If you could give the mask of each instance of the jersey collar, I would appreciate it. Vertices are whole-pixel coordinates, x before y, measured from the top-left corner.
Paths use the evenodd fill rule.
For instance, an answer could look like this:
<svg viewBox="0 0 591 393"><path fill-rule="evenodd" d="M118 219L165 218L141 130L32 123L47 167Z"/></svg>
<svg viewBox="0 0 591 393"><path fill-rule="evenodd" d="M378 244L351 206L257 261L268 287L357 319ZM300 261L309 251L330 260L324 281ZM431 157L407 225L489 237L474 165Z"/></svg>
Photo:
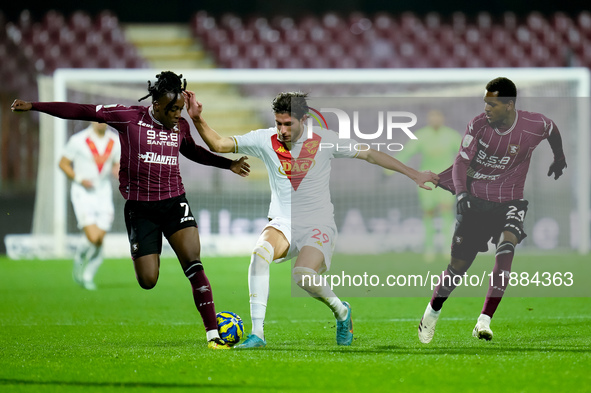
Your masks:
<svg viewBox="0 0 591 393"><path fill-rule="evenodd" d="M499 131L498 128L495 127L494 129L497 134L503 136L509 134L515 127L517 123L519 117L519 113L516 109L515 112L516 113L514 121L510 128L503 132Z"/></svg>

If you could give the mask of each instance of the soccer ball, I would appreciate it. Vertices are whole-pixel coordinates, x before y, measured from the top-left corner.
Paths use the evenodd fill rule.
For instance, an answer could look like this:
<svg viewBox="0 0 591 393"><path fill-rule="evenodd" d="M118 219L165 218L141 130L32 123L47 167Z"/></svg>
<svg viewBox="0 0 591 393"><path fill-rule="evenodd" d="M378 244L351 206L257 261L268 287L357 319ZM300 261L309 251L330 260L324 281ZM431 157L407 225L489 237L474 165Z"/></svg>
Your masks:
<svg viewBox="0 0 591 393"><path fill-rule="evenodd" d="M244 325L242 319L236 314L232 312L227 311L223 311L216 314L219 334L221 339L231 346L239 342L242 338L244 331Z"/></svg>

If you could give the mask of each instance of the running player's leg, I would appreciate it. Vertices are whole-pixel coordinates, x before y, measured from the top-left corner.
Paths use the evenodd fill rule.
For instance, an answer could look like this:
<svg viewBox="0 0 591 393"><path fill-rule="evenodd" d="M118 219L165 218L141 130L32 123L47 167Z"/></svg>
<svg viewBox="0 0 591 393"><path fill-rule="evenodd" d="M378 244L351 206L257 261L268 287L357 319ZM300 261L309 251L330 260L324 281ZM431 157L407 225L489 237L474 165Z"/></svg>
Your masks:
<svg viewBox="0 0 591 393"><path fill-rule="evenodd" d="M490 340L493 338L493 333L490 327L491 319L495 312L503 296L507 286L516 244L519 242L517 238L512 232L504 231L498 243L495 256L495 263L490 281L489 286L481 314L478 318L475 328L473 330L473 337L481 339Z"/></svg>
<svg viewBox="0 0 591 393"><path fill-rule="evenodd" d="M93 211L94 208L89 193L84 190L83 191L73 187L71 195L72 206L77 220L78 228L84 231L84 228L95 223ZM80 238L75 253L73 263L73 278L75 282L84 287L83 276L84 269L88 259L88 254L92 252L93 244L85 233Z"/></svg>
<svg viewBox="0 0 591 393"><path fill-rule="evenodd" d="M79 240L74 256L73 265L73 271L72 273L74 281L83 287L83 277L84 267L86 263L87 259L87 255L91 252L92 245L86 236L87 235L82 235Z"/></svg>
<svg viewBox="0 0 591 393"><path fill-rule="evenodd" d="M147 290L152 289L156 285L159 276L160 258L159 254L147 254L133 259L135 274L136 272L136 278L140 287Z"/></svg>
<svg viewBox="0 0 591 393"><path fill-rule="evenodd" d="M319 273L325 266L325 256L323 252L312 246L307 245L303 247L299 253L292 272L293 278L297 285L303 289L311 296L325 304L329 307L337 321L337 344L342 345L351 345L353 337L353 329L351 317L351 309L349 304L340 300L327 283L324 283Z"/></svg>
<svg viewBox="0 0 591 393"><path fill-rule="evenodd" d="M261 234L252 252L251 257L248 274L249 296L251 318L252 324L252 334L265 341L264 330L264 323L269 293L270 264L273 260L284 258L288 255L290 244L285 234L279 230L268 225Z"/></svg>
<svg viewBox="0 0 591 393"><path fill-rule="evenodd" d="M83 286L87 289L96 289L94 282L94 276L103 262L102 246L106 231L102 229L96 224L92 224L84 227L83 229L86 237L91 245L90 249L87 255L88 261L83 271L82 278Z"/></svg>
<svg viewBox="0 0 591 393"><path fill-rule="evenodd" d="M154 221L154 216L158 213L159 209L156 205L153 211L151 211L148 204L136 201L127 200L125 204L124 212L126 227L130 244L130 250L138 283L144 289L151 289L156 285L159 275L160 259L160 255L162 247L162 231L159 224Z"/></svg>
<svg viewBox="0 0 591 393"><path fill-rule="evenodd" d="M526 236L523 228L528 202L523 200L506 203L502 208L494 213L503 229L498 241L495 239L497 246L495 257L495 265L493 269L488 291L486 296L481 314L473 331L473 336L480 339L492 340L493 335L490 325L491 320L498 307L507 287L516 245Z"/></svg>
<svg viewBox="0 0 591 393"><path fill-rule="evenodd" d="M458 216L458 219L453 237L450 263L446 269L439 278L439 283L435 288L431 299L428 305L419 324L418 331L419 340L423 343L429 343L433 338L436 326L443 303L447 300L453 291L462 281L464 273L468 270L475 258L478 252L486 250L488 239L488 230L484 230L487 224L483 222L482 217L477 217L473 215L466 215L464 216Z"/></svg>
<svg viewBox="0 0 591 393"><path fill-rule="evenodd" d="M199 233L196 226L189 226L179 230L167 237L170 244L177 256L186 276L190 282L195 305L202 318L206 332L208 342L209 341L219 336L214 302L212 290L210 283L205 273L200 257L200 246Z"/></svg>
<svg viewBox="0 0 591 393"><path fill-rule="evenodd" d="M511 271L512 262L514 255L515 248L518 242L518 238L512 232L504 231L501 236L496 250L495 259L495 264L492 273L492 277L482 311L482 313L492 318L503 296L509 280L509 275Z"/></svg>

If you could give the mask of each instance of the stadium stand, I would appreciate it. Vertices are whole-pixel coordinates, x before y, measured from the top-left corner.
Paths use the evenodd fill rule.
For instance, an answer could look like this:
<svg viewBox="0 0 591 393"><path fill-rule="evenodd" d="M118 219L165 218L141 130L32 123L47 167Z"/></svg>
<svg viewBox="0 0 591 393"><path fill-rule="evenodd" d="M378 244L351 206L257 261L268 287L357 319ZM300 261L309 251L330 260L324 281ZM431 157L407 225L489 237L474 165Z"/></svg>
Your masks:
<svg viewBox="0 0 591 393"><path fill-rule="evenodd" d="M560 12L547 16L534 11L521 19L511 12L496 17L484 11L472 18L458 11L446 19L435 12L420 16L410 12L400 14L380 13L370 16L355 12L345 16L334 13L307 16L297 19L281 16L269 18L261 16L243 17L229 13L215 17L201 10L192 16L191 28L196 39L200 40L221 67L234 68L414 68L485 67L546 67L591 66L591 13L583 10L575 18Z"/></svg>
<svg viewBox="0 0 591 393"><path fill-rule="evenodd" d="M9 21L0 10L0 74L0 95L2 126L0 130L1 147L0 154L0 188L15 190L30 187L35 183L39 147L38 122L38 113L28 117L10 116L10 104L16 96L31 100L38 100L38 90L37 79L38 75L51 75L57 67L80 68L143 68L148 66L146 60L139 56L135 47L126 40L116 15L106 10L93 17L82 11L73 12L68 18L58 11L48 11L40 20L34 21L29 10L23 10L17 20Z"/></svg>
<svg viewBox="0 0 591 393"><path fill-rule="evenodd" d="M184 27L189 29L194 45L182 40L183 45L201 47L207 52L206 67L231 68L439 68L464 67L591 67L591 12L586 10L574 15L561 12L546 14L535 12L519 16L511 12L500 14L481 12L473 16L458 12L448 15L432 12L420 15L412 12L396 14L385 12L370 14L359 12L344 14L331 12L294 18L286 16L248 16L226 13L216 16L204 11L192 13ZM131 39L115 14L106 10L93 16L84 11L76 11L66 15L57 11L48 11L35 21L29 11L23 10L15 20L8 20L0 10L0 76L4 82L0 86L0 100L5 103L14 95L37 100L37 75L51 75L57 67L80 68L142 68L154 66L141 51L147 43ZM14 162L31 162L27 167L35 167L34 158L11 157L7 150L17 138L9 131L17 126L24 131L23 137L35 146L35 127L15 124L3 127L0 133L4 150L0 164L3 182L20 177L31 183L34 179L34 169L17 172ZM252 94L245 90L258 88L251 86L236 90L231 86L221 86L219 96L227 101L234 94ZM8 116L2 111L5 121L22 122L17 118ZM223 129L233 130L234 126L229 124Z"/></svg>
<svg viewBox="0 0 591 393"><path fill-rule="evenodd" d="M147 66L145 60L139 56L135 47L126 41L117 17L109 11L104 11L94 18L83 11L75 11L68 17L57 11L48 11L40 21L33 21L29 11L25 10L20 13L18 21L14 22L7 22L2 30L6 37L2 44L17 48L27 62L31 63L37 73L49 75L57 68L63 67L78 68L142 68Z"/></svg>

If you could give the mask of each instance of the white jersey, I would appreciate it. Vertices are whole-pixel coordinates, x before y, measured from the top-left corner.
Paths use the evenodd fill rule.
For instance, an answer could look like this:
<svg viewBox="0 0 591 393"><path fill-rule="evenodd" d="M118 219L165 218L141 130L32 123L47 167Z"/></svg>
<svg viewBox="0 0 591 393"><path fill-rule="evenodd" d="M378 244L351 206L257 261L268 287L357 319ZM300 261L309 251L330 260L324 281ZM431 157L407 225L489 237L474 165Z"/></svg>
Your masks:
<svg viewBox="0 0 591 393"><path fill-rule="evenodd" d="M71 161L77 180L91 180L93 188L87 189L78 182L72 182L71 191L71 198L79 229L91 224L95 224L100 228L106 231L110 230L114 217L113 194L111 180L113 165L119 162L121 153L119 138L116 133L107 129L103 138L96 134L91 126L71 136L64 149L63 156Z"/></svg>
<svg viewBox="0 0 591 393"><path fill-rule="evenodd" d="M243 135L233 137L235 144L235 153L244 154L260 158L267 168L272 195L268 215L269 219L284 218L294 221L292 225L299 224L304 226L315 225L334 225L334 208L331 201L329 186L332 158L355 158L358 153L354 148L356 141L349 139L339 139L337 133L314 126L312 138L307 139L307 130L304 131L300 139L292 145L291 151L287 150L279 140L276 128L272 128L256 130Z"/></svg>
<svg viewBox="0 0 591 393"><path fill-rule="evenodd" d="M76 179L87 179L93 182L93 190L112 190L111 182L110 178L114 164L118 163L121 155L121 151L118 134L108 128L102 138L94 132L91 125L89 127L72 135L68 141L64 149L63 156L70 160L74 169ZM72 182L72 187L84 187L76 182Z"/></svg>

